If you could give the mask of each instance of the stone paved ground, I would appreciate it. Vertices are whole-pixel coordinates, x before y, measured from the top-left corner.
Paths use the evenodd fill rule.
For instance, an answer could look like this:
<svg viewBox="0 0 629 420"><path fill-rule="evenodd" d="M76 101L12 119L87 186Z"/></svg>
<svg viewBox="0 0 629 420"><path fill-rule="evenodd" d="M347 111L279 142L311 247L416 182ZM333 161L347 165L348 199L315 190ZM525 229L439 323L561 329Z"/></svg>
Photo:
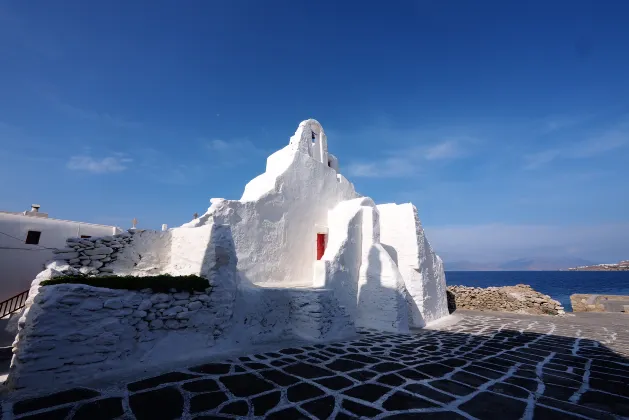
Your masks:
<svg viewBox="0 0 629 420"><path fill-rule="evenodd" d="M542 317L499 314L491 315L467 312L457 323L434 330L422 330L410 335L388 334L367 330L356 340L282 350L193 367L106 389L79 388L47 396L3 403L3 419L135 419L139 420L262 417L273 419L327 418L346 419L352 418L497 419L572 419L583 418L606 419L629 417L629 322L629 318L603 318L599 319Z"/></svg>

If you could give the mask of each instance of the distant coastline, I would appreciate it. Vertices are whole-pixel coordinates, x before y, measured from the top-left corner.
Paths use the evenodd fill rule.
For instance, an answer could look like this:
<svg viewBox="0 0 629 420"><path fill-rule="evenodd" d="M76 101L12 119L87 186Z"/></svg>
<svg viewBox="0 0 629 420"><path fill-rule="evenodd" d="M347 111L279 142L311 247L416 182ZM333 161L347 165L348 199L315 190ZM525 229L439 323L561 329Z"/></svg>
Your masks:
<svg viewBox="0 0 629 420"><path fill-rule="evenodd" d="M612 264L602 264L582 266L567 269L569 271L629 271L629 260L625 260L618 263Z"/></svg>

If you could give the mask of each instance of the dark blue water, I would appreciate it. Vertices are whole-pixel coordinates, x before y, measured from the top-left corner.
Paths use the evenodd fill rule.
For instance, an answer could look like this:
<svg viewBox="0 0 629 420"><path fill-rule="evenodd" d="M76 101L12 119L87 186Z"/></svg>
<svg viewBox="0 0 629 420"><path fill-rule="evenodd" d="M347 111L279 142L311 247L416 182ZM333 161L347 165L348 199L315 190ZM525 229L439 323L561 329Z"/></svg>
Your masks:
<svg viewBox="0 0 629 420"><path fill-rule="evenodd" d="M479 287L502 286L510 286L518 284L525 284L542 293L550 296L554 299L560 301L567 311L571 311L570 294L583 293L629 295L629 271L619 272L573 271L493 271L489 272L471 271L446 271L446 283L450 285L459 285Z"/></svg>

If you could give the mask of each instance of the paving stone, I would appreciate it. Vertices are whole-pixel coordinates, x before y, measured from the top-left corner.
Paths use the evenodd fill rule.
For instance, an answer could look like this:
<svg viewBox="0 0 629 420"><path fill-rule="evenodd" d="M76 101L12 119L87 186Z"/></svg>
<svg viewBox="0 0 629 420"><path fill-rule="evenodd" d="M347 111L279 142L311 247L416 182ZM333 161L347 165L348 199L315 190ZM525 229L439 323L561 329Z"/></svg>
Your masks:
<svg viewBox="0 0 629 420"><path fill-rule="evenodd" d="M256 370L267 369L269 368L269 366L265 364L261 363L251 362L243 364L250 369Z"/></svg>
<svg viewBox="0 0 629 420"><path fill-rule="evenodd" d="M477 364L473 364L466 367L465 370L476 375L484 377L490 379L498 379L502 377L505 373L497 372L477 365Z"/></svg>
<svg viewBox="0 0 629 420"><path fill-rule="evenodd" d="M24 419L31 420L64 420L72 409L72 407L66 407L37 414L20 417L20 420Z"/></svg>
<svg viewBox="0 0 629 420"><path fill-rule="evenodd" d="M588 391L583 394L577 404L587 407L611 412L623 416L629 416L629 398L624 398L620 396L594 391Z"/></svg>
<svg viewBox="0 0 629 420"><path fill-rule="evenodd" d="M473 387L477 387L482 385L489 381L489 379L481 377L477 375L472 374L462 370L452 375L451 379L468 385Z"/></svg>
<svg viewBox="0 0 629 420"><path fill-rule="evenodd" d="M292 406L291 408L287 408L282 410L271 413L265 418L267 419L275 420L273 419L282 420L294 419L297 420L307 419L309 418Z"/></svg>
<svg viewBox="0 0 629 420"><path fill-rule="evenodd" d="M377 376L377 373L367 370L358 370L360 371L356 371L349 373L348 374L348 375L357 380L363 382L367 381Z"/></svg>
<svg viewBox="0 0 629 420"><path fill-rule="evenodd" d="M352 414L360 417L361 418L371 418L376 416L383 412L381 410L346 399L343 399L341 405L342 408L346 410Z"/></svg>
<svg viewBox="0 0 629 420"><path fill-rule="evenodd" d="M97 400L83 405L82 404L72 418L72 420L107 420L116 418L124 414L122 403L122 398L114 397Z"/></svg>
<svg viewBox="0 0 629 420"><path fill-rule="evenodd" d="M461 405L459 409L479 419L495 419L497 420L521 418L526 407L526 403L500 395L487 392L481 392L468 401Z"/></svg>
<svg viewBox="0 0 629 420"><path fill-rule="evenodd" d="M340 376L336 376L329 378L325 378L314 380L316 382L329 389L334 390L340 390L348 387L354 384L352 381L344 377Z"/></svg>
<svg viewBox="0 0 629 420"><path fill-rule="evenodd" d="M344 372L359 369L365 367L365 364L350 360L344 359L338 359L326 365L325 366L329 369L340 372Z"/></svg>
<svg viewBox="0 0 629 420"><path fill-rule="evenodd" d="M362 384L354 387L343 392L343 394L354 398L361 399L366 401L373 402L377 400L390 390L391 388L376 384Z"/></svg>
<svg viewBox="0 0 629 420"><path fill-rule="evenodd" d="M220 413L231 414L239 416L247 416L249 412L249 408L247 402L242 400L240 401L235 401L228 404L223 407L220 411Z"/></svg>
<svg viewBox="0 0 629 420"><path fill-rule="evenodd" d="M513 396L513 397L525 399L529 397L530 393L527 391L517 386L516 386L502 382L498 382L490 387L488 390L497 393L509 396Z"/></svg>
<svg viewBox="0 0 629 420"><path fill-rule="evenodd" d="M609 420L616 419L618 417L606 411L600 411L595 408L590 408L580 405L541 396L537 398L537 403L541 405L571 413L578 414L589 418Z"/></svg>
<svg viewBox="0 0 629 420"><path fill-rule="evenodd" d="M406 368L406 366L398 363L390 362L384 362L371 366L370 369L380 373L384 373L389 372L400 370Z"/></svg>
<svg viewBox="0 0 629 420"><path fill-rule="evenodd" d="M184 400L178 389L174 387L167 387L155 390L136 393L129 397L129 405L136 419L137 420L178 419L182 416Z"/></svg>
<svg viewBox="0 0 629 420"><path fill-rule="evenodd" d="M447 392L451 394L463 396L467 395L475 391L475 388L470 387L450 380L435 380L428 382L431 386L437 389Z"/></svg>
<svg viewBox="0 0 629 420"><path fill-rule="evenodd" d="M204 415L184 415L195 419L256 417L285 418L329 417L338 403L338 420L361 417L450 419L462 417L444 408L457 403L457 399L473 397L460 404L459 409L476 418L521 418L530 393L535 393L540 385L536 363L543 361L542 372L544 395L536 395L535 418L567 418L576 416L603 420L627 417L629 385L629 334L616 324L608 323L605 327L583 324L576 325L574 320L560 317L522 317L508 314L497 317L487 313L480 316L464 315L457 323L443 326L441 330L419 330L409 334L394 334L360 330L360 339L288 349L193 367L188 372L174 372L130 383L128 387L132 392L129 402L138 419L180 418L184 413L180 386L186 393L193 392L189 406L194 413L208 412ZM70 409L76 410L75 419L134 418L133 412L121 413L124 406L120 397L103 398L98 393L67 400L62 393L15 402L15 408L25 410L17 418L65 418ZM577 405L569 400L581 387L586 370L589 365L589 386ZM288 388L286 396L294 406L282 408L280 388ZM496 378L502 380L477 394L472 392ZM379 400L386 400L382 408L369 407ZM500 378L511 368L516 372L505 379ZM33 415L33 411L43 409L50 411ZM403 411L420 408L421 413ZM396 414L384 412L395 409ZM553 351L553 358L545 359ZM34 403L36 408L27 408Z"/></svg>
<svg viewBox="0 0 629 420"><path fill-rule="evenodd" d="M389 416L383 417L383 419L398 420L412 420L420 418L430 420L463 420L467 418L456 413L449 411L437 411L435 412L422 412L421 414L413 413L408 413L396 414Z"/></svg>
<svg viewBox="0 0 629 420"><path fill-rule="evenodd" d="M233 394L238 397L248 397L272 390L275 387L270 383L252 374L240 374L238 375L224 376L219 379L229 390Z"/></svg>
<svg viewBox="0 0 629 420"><path fill-rule="evenodd" d="M215 375L220 375L225 374L229 372L231 368L231 364L217 363L208 364L197 366L189 369L190 371L195 372L206 374Z"/></svg>
<svg viewBox="0 0 629 420"><path fill-rule="evenodd" d="M533 418L536 420L559 420L582 419L582 417L573 415L560 411L548 408L540 405L536 405L534 409Z"/></svg>
<svg viewBox="0 0 629 420"><path fill-rule="evenodd" d="M327 376L332 376L336 373L327 369L317 366L309 364L303 363L298 363L284 368L282 369L285 371L296 376L308 379L312 379Z"/></svg>
<svg viewBox="0 0 629 420"><path fill-rule="evenodd" d="M379 362L380 360L373 357L368 356L361 354L349 354L345 356L343 356L343 358L360 362L367 364L370 364Z"/></svg>
<svg viewBox="0 0 629 420"><path fill-rule="evenodd" d="M603 379L593 378L590 376L589 384L592 389L604 391L615 394L629 398L629 377L626 382L621 382L613 380L607 379Z"/></svg>
<svg viewBox="0 0 629 420"><path fill-rule="evenodd" d="M425 374L414 369L406 369L401 371L397 372L397 374L405 378L413 380L420 380L432 378L426 374Z"/></svg>
<svg viewBox="0 0 629 420"><path fill-rule="evenodd" d="M445 394L439 390L430 387L422 384L410 384L405 387L405 389L413 393L441 403L448 403L456 399L455 397Z"/></svg>
<svg viewBox="0 0 629 420"><path fill-rule="evenodd" d="M268 370L270 371L259 372L264 378L277 384L281 386L286 386L294 384L300 381L300 379L277 370Z"/></svg>
<svg viewBox="0 0 629 420"><path fill-rule="evenodd" d="M513 385L521 387L527 390L532 392L536 391L539 385L537 381L530 379L521 378L512 376L512 377L506 379L504 382Z"/></svg>
<svg viewBox="0 0 629 420"><path fill-rule="evenodd" d="M299 384L292 386L287 389L287 397L289 401L294 402L298 402L306 400L320 396L325 394L325 392L319 388L315 386L304 382Z"/></svg>
<svg viewBox="0 0 629 420"><path fill-rule="evenodd" d="M447 366L454 367L459 367L464 366L467 362L466 360L453 358L452 359L448 359L441 362L440 363Z"/></svg>
<svg viewBox="0 0 629 420"><path fill-rule="evenodd" d="M294 355L303 353L304 351L300 349L294 348L288 348L286 349L280 350L279 352L285 355Z"/></svg>
<svg viewBox="0 0 629 420"><path fill-rule="evenodd" d="M157 387L157 386L168 383L178 382L199 377L198 375L194 375L181 372L173 372L146 379L128 384L127 388L133 392L145 389Z"/></svg>
<svg viewBox="0 0 629 420"><path fill-rule="evenodd" d="M255 416L261 416L265 414L270 410L277 406L280 401L281 394L280 391L275 391L273 392L256 397L251 400L253 405L254 413Z"/></svg>
<svg viewBox="0 0 629 420"><path fill-rule="evenodd" d="M578 391L578 388L569 388L557 385L553 385L547 384L549 385L545 385L543 393L544 396L564 401L569 401L573 394Z"/></svg>
<svg viewBox="0 0 629 420"><path fill-rule="evenodd" d="M214 409L229 399L226 394L222 391L216 391L214 392L205 393L201 394L197 394L192 397L190 401L190 412L194 413L206 411Z"/></svg>
<svg viewBox="0 0 629 420"><path fill-rule="evenodd" d="M25 413L31 411L40 410L46 408L97 397L100 393L91 389L83 388L77 388L60 392L41 397L31 398L16 402L13 406L13 411L16 415Z"/></svg>
<svg viewBox="0 0 629 420"><path fill-rule="evenodd" d="M389 411L404 410L419 409L437 407L438 405L410 393L401 391L397 391L388 398L382 405L383 408Z"/></svg>
<svg viewBox="0 0 629 420"><path fill-rule="evenodd" d="M183 389L190 392L210 392L217 391L220 389L215 379L203 379L189 382L182 385Z"/></svg>
<svg viewBox="0 0 629 420"><path fill-rule="evenodd" d="M405 379L394 373L383 375L376 380L380 383L381 383L385 385L393 386L393 387L401 385L406 382L406 379Z"/></svg>
<svg viewBox="0 0 629 420"><path fill-rule="evenodd" d="M301 408L314 416L319 419L328 419L332 413L335 407L335 398L332 396L328 396L305 403L301 405Z"/></svg>

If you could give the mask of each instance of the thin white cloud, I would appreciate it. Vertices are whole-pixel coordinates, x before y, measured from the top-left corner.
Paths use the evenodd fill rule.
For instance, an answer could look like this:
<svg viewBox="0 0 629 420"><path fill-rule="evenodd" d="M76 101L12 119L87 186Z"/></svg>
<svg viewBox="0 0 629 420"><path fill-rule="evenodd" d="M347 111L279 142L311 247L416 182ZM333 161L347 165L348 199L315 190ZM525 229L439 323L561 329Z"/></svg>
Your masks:
<svg viewBox="0 0 629 420"><path fill-rule="evenodd" d="M96 122L103 123L120 128L138 128L142 127L142 123L128 120L118 116L112 115L106 112L102 113L74 106L56 99L52 101L57 109L69 116L81 119Z"/></svg>
<svg viewBox="0 0 629 420"><path fill-rule="evenodd" d="M221 166L232 166L241 165L249 162L253 159L259 159L270 154L269 150L257 147L254 143L245 138L243 139L233 139L228 141L220 139L207 140L201 139L201 143L205 149L209 151L211 155L218 158L217 164Z"/></svg>
<svg viewBox="0 0 629 420"><path fill-rule="evenodd" d="M356 177L403 177L416 175L421 169L422 161L431 161L453 159L458 158L464 155L464 149L460 140L449 139L439 143L428 146L416 146L394 150L385 153L385 157L381 159L369 161L362 161L350 162L347 167L348 175Z"/></svg>
<svg viewBox="0 0 629 420"><path fill-rule="evenodd" d="M67 164L67 168L71 170L84 171L96 174L111 173L120 172L124 171L128 168L128 164L132 162L132 159L120 156L112 156L99 159L88 156L72 156Z"/></svg>
<svg viewBox="0 0 629 420"><path fill-rule="evenodd" d="M562 147L553 148L530 154L525 156L525 164L524 168L529 170L536 169L557 159L586 159L617 150L629 145L629 123L623 122L615 127L607 130L598 135L587 138Z"/></svg>
<svg viewBox="0 0 629 420"><path fill-rule="evenodd" d="M412 175L418 173L419 169L418 164L413 162L409 159L394 157L390 157L380 161L366 162L356 162L350 163L347 167L347 171L350 176L357 177L403 177Z"/></svg>
<svg viewBox="0 0 629 420"><path fill-rule="evenodd" d="M562 257L577 257L592 261L606 261L613 262L626 258L626 251L629 247L629 223L582 226L514 225L499 224L446 226L426 227L427 237L437 252L448 256L451 261L466 260L477 262L494 262L520 258L543 257L557 258Z"/></svg>
<svg viewBox="0 0 629 420"><path fill-rule="evenodd" d="M462 153L461 145L456 141L452 140L448 140L430 147L426 151L424 157L428 160L451 159L456 158L461 156L463 152Z"/></svg>

